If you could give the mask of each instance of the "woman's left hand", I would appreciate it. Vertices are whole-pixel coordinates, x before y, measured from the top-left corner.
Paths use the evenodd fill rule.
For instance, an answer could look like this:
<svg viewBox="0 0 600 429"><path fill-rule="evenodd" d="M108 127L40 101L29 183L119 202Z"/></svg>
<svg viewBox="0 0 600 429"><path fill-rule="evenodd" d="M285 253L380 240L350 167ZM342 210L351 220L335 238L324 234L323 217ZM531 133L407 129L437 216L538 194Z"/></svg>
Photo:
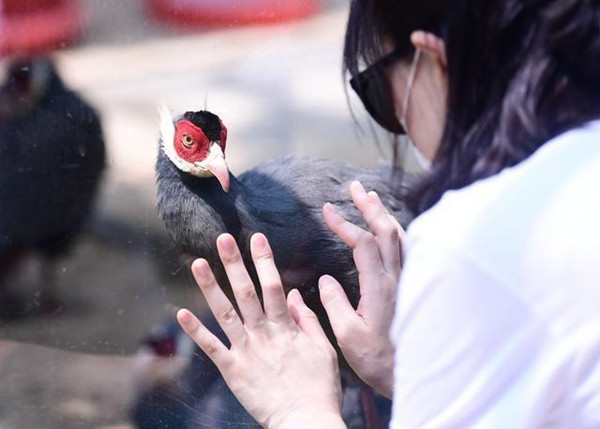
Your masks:
<svg viewBox="0 0 600 429"><path fill-rule="evenodd" d="M178 321L186 332L212 360L221 372L227 384L243 405L262 426L269 427L326 427L331 428L344 427L340 416L341 400L341 387L336 354L324 333L315 315L303 302L297 290L290 291L286 300L279 275L274 263L272 252L264 235L256 233L251 240L251 251L263 292L264 312L258 299L255 288L248 274L239 251L232 236L224 233L217 241L218 250L231 284L240 313L238 314L217 283L206 261L200 258L192 264L192 272L209 306L231 343L229 349L220 341L188 310L182 309L177 314Z"/></svg>
<svg viewBox="0 0 600 429"><path fill-rule="evenodd" d="M367 193L360 183L354 181L350 187L352 199L362 214L370 231L362 229L343 218L332 205L326 204L323 211L325 220L333 232L353 250L353 257L358 271L361 297L356 311L351 305L341 285L331 276L323 276L319 283L321 300L326 310L339 347L347 361L359 377L389 399L393 394L393 380L394 348L388 335L395 308L396 289L401 271L401 243L404 231L397 221L390 215L376 193L372 192Z"/></svg>

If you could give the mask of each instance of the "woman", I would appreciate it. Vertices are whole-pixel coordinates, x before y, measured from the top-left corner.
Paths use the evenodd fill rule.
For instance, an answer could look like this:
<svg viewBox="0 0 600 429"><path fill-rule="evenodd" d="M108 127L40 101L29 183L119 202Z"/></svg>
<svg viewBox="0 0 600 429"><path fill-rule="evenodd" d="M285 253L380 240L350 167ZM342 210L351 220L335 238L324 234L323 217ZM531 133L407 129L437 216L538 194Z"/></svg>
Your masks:
<svg viewBox="0 0 600 429"><path fill-rule="evenodd" d="M418 215L403 242L405 260L398 290L394 288L400 269L398 232L377 197L353 183L352 196L372 231L366 232L345 221L330 204L324 207L325 221L354 250L361 283L361 303L355 312L334 279L325 275L318 286L343 354L363 380L394 400L392 427L600 427L600 272L596 269L600 258L600 198L595 186L600 182L600 121L600 82L600 3L596 0L531 0L445 1L353 0L345 45L345 66L366 108L378 123L393 133L407 132L430 170L408 198ZM316 318L293 290L285 300L267 241L260 233L252 238L252 249L264 296L264 313L230 235L219 237L218 246L236 295L243 323L219 289L205 261L195 261L192 270L208 302L231 341L229 350L186 310L178 312L178 321L218 366L233 391L258 422L268 427L344 427L339 414L340 392L335 355ZM359 64L372 65L360 73Z"/></svg>

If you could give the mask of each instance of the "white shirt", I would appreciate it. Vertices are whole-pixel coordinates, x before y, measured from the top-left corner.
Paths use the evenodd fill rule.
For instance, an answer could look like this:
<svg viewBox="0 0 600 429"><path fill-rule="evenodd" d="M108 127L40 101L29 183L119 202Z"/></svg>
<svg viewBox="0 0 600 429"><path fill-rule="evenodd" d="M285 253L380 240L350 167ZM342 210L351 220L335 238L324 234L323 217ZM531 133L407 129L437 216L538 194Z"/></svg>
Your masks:
<svg viewBox="0 0 600 429"><path fill-rule="evenodd" d="M390 334L396 346L395 381L392 428L600 428L600 120L552 139L519 165L457 191L447 192L435 206L417 218L409 228L406 249L407 257L399 288L395 319Z"/></svg>

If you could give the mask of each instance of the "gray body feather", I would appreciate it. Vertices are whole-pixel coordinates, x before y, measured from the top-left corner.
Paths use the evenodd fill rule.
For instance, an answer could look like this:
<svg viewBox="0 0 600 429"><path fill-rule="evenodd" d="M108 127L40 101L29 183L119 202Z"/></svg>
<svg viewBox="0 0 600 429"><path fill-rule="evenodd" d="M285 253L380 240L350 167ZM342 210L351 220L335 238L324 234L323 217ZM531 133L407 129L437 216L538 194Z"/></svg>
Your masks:
<svg viewBox="0 0 600 429"><path fill-rule="evenodd" d="M217 272L219 281L224 285L229 285L221 269L216 249L216 239L221 233L228 232L234 236L250 269L249 239L254 232L263 232L269 240L286 289L298 288L304 294L314 293L318 278L325 273L337 278L346 289L353 303L357 304L358 294L357 274L350 249L333 234L324 222L321 211L324 203L332 202L350 222L365 226L361 215L352 202L349 193L349 185L354 180L360 180L367 189L376 191L394 216L404 225L411 219L397 191L391 190L391 169L365 169L334 161L303 156L288 156L268 161L236 177L231 176L231 187L228 193L223 192L215 178L196 178L177 169L160 150L157 165L157 204L160 217L164 220L169 234L182 252L195 258L200 257L207 259Z"/></svg>
<svg viewBox="0 0 600 429"><path fill-rule="evenodd" d="M242 174L238 178L230 176L231 185L228 193L223 192L216 178L198 178L178 170L160 149L157 164L157 207L170 235L183 254L207 259L220 285L231 298L232 292L216 250L216 238L226 231L235 237L247 267L257 286L257 278L250 256L249 241L253 233L262 232L268 237L286 292L297 287L308 305L316 312L333 344L336 344L327 318L319 299L317 285L319 277L324 274L332 274L342 285L355 308L360 297L357 271L352 258L352 252L325 224L322 214L323 203L330 202L351 222L365 227L362 216L351 200L349 186L352 181L359 180L367 190L375 190L395 218L405 227L411 218L402 201L397 180L393 180L392 175L400 173L391 169L367 169L334 161L303 156L290 156L269 160ZM341 358L342 367L346 374L353 374Z"/></svg>

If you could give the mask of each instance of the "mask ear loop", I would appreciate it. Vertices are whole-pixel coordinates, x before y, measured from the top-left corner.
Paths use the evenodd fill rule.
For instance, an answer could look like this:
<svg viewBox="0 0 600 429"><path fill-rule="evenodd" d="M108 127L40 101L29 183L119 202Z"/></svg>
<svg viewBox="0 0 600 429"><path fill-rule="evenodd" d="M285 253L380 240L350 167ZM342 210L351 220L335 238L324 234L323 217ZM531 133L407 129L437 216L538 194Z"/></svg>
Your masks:
<svg viewBox="0 0 600 429"><path fill-rule="evenodd" d="M412 62L408 80L406 90L404 96L402 108L402 115L400 119L400 122L406 132L408 132L407 124L406 119L407 119L408 107L412 90L413 85L416 77L417 68L421 53L421 50L417 48Z"/></svg>
<svg viewBox="0 0 600 429"><path fill-rule="evenodd" d="M406 119L407 119L408 107L413 86L416 76L419 61L421 54L421 50L417 48L412 62L406 89L404 96L402 110L402 117L400 118L400 122L406 132L408 133L408 129ZM409 138L410 145L412 146L417 162L424 171L431 169L431 163L412 142Z"/></svg>

